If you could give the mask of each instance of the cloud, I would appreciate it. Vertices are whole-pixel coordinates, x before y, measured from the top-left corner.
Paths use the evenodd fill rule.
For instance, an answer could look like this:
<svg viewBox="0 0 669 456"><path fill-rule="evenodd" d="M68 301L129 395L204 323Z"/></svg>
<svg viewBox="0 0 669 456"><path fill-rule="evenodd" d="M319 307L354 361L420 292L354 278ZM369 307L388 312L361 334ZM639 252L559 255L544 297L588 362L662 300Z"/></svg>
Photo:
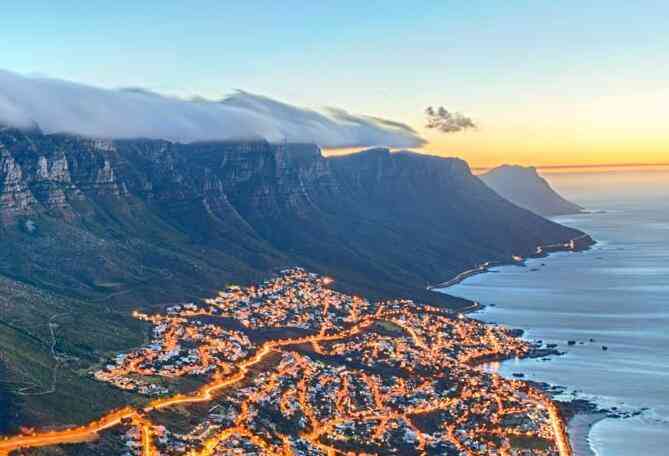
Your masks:
<svg viewBox="0 0 669 456"><path fill-rule="evenodd" d="M429 106L425 111L427 119L426 128L438 130L443 133L453 133L478 128L472 119L457 112L450 112L442 106L435 108Z"/></svg>
<svg viewBox="0 0 669 456"><path fill-rule="evenodd" d="M221 100L209 100L198 97L188 100L165 96L140 88L111 90L46 77L28 77L0 70L0 124L28 128L36 124L46 133L69 133L92 137L120 139L141 137L186 142L243 139L265 139L271 142L312 142L326 148L366 147L370 146L415 147L425 144L424 139L408 125L374 117L354 115L336 107L319 110L307 109L280 102L264 96L238 91Z"/></svg>

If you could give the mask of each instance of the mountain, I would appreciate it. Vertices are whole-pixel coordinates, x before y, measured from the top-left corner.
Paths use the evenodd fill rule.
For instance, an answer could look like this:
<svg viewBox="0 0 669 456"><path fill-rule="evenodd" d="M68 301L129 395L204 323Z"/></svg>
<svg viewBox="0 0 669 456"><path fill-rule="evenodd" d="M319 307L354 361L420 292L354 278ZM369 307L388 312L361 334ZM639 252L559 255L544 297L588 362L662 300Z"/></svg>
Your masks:
<svg viewBox="0 0 669 456"><path fill-rule="evenodd" d="M374 149L347 156L325 158L317 146L310 144L273 145L263 141L183 144L157 140L106 141L65 135L45 135L36 130L0 129L0 356L0 393L4 387L6 410L15 414L13 423L48 424L58 410L62 421L75 422L95 416L101 409L129 401L122 393L110 393L86 374L105 352L121 351L142 343L144 326L129 318L132 308L154 310L165 304L208 297L230 282L253 282L280 268L295 265L335 277L339 289L372 297L411 297L429 303L461 308L468 302L425 289L487 260L510 261L512 255L532 255L538 245L560 243L582 235L579 231L556 224L508 202L482 183L462 160Z"/></svg>
<svg viewBox="0 0 669 456"><path fill-rule="evenodd" d="M572 214L582 212L583 208L565 199L556 192L545 179L540 176L535 167L525 167L513 165L502 165L479 176L489 187L505 198L517 205L543 216L554 216Z"/></svg>

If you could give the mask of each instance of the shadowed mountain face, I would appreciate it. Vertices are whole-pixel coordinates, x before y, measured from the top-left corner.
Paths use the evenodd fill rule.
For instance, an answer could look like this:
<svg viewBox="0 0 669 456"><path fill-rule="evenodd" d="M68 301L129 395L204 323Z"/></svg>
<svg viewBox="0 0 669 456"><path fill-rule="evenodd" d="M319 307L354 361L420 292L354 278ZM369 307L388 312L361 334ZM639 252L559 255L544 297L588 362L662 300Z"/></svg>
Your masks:
<svg viewBox="0 0 669 456"><path fill-rule="evenodd" d="M149 140L107 142L73 137L6 130L0 134L0 218L2 222L0 272L14 278L77 296L109 295L112 290L132 294L172 293L171 287L201 293L221 286L224 280L250 280L274 268L296 263L339 277L345 285L376 295L423 290L427 284L441 281L480 261L533 252L536 246L575 237L579 233L521 210L496 195L471 174L464 161L377 149L338 158L324 158L316 146L301 144L273 146L263 142L179 144Z"/></svg>
<svg viewBox="0 0 669 456"><path fill-rule="evenodd" d="M479 176L488 186L505 198L517 205L543 216L554 216L572 214L581 212L583 208L565 199L554 190L545 179L538 174L536 168L508 165L504 165L493 169Z"/></svg>
<svg viewBox="0 0 669 456"><path fill-rule="evenodd" d="M395 296L460 307L467 302L425 290L427 285L438 283L486 260L509 260L512 254L532 254L538 245L565 241L583 234L544 219L506 201L472 175L465 161L376 149L344 157L324 158L316 146L305 144L271 145L264 142L179 144L155 140L104 141L5 129L0 132L0 291L0 336L4 346L25 347L10 352L0 348L7 378L29 393L21 395L21 423L47 424L56 410L72 410L66 421L74 422L90 418L101 406L76 400L88 394L100 395L98 384L79 375L105 351L120 351L141 341L141 333L128 317L130 309L207 297L230 282L250 282L291 264L336 277L340 289L373 297ZM32 393L54 390L47 396ZM49 330L57 323L55 337ZM53 376L54 365L61 369Z"/></svg>

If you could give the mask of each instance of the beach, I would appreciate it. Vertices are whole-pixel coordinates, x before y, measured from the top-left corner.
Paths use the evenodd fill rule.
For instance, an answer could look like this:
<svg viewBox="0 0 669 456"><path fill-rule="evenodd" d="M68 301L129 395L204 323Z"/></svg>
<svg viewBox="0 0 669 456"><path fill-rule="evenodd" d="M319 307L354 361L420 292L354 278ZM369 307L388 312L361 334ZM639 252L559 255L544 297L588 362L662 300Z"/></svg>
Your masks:
<svg viewBox="0 0 669 456"><path fill-rule="evenodd" d="M596 413L578 413L571 418L568 423L568 431L571 440L574 456L596 456L596 454L591 447L589 437L593 425L605 418L606 414Z"/></svg>

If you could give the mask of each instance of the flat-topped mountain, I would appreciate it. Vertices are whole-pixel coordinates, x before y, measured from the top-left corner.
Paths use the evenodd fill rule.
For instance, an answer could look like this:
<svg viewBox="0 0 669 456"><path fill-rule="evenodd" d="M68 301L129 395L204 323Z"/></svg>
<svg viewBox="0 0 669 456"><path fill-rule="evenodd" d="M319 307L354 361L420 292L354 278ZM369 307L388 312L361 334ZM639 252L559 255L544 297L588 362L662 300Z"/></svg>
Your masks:
<svg viewBox="0 0 669 456"><path fill-rule="evenodd" d="M543 216L554 216L572 214L582 212L583 208L567 200L557 193L544 178L539 175L536 168L513 165L502 165L479 176L489 187L502 196L517 205Z"/></svg>
<svg viewBox="0 0 669 456"><path fill-rule="evenodd" d="M520 209L496 195L472 175L465 161L377 149L342 157L325 158L314 144L273 145L263 142L181 144L155 140L107 141L6 130L0 133L0 218L2 225L0 272L82 296L105 294L108 288L130 289L152 287L169 276L170 285L197 283L197 288L217 288L223 280L249 280L280 266L302 264L321 272L340 275L344 283L372 293L421 290L478 262L533 252L538 244L556 243L581 234Z"/></svg>
<svg viewBox="0 0 669 456"><path fill-rule="evenodd" d="M108 141L8 129L0 131L0 311L0 342L16 348L3 354L0 368L7 380L31 392L55 390L47 396L6 393L18 401L7 410L18 415L11 422L46 423L54 410L68 410L70 423L126 400L98 391L102 386L78 376L106 350L120 351L141 343L142 334L129 316L131 310L208 297L231 282L244 283L261 279L279 268L296 265L336 278L339 289L372 297L411 297L420 301L463 307L467 302L425 289L487 260L509 261L512 255L530 255L538 245L559 243L580 236L582 232L556 224L508 202L481 182L462 160L374 149L347 156L327 158L312 144L273 145L263 141L183 144L157 140ZM104 399L92 404L78 400L84 389ZM54 366L61 366L59 375L51 376ZM51 331L52 324L58 324L55 337Z"/></svg>

